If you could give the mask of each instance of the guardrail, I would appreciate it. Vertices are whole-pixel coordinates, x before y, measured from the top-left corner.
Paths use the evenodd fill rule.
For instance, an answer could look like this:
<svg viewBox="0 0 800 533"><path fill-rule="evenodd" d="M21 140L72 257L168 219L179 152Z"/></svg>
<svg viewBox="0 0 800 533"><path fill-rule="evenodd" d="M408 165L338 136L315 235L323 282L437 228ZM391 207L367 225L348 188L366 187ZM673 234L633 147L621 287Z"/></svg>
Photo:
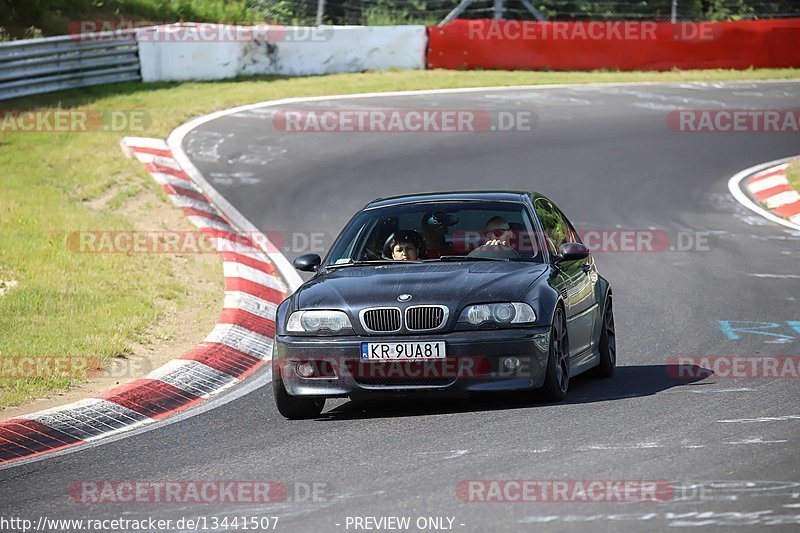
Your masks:
<svg viewBox="0 0 800 533"><path fill-rule="evenodd" d="M14 41L0 43L0 100L66 89L109 83L141 80L138 44L134 32L105 32L101 33L73 35Z"/></svg>

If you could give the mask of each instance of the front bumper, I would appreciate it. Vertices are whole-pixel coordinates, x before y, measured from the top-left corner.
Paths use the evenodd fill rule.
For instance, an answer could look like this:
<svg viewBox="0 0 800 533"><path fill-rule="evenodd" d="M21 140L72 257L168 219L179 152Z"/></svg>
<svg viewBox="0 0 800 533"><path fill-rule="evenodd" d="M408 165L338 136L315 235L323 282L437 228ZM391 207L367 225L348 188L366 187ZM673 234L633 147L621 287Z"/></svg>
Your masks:
<svg viewBox="0 0 800 533"><path fill-rule="evenodd" d="M520 329L462 331L427 335L320 337L276 336L273 354L273 374L279 372L288 393L295 396L339 397L378 392L447 391L460 392L534 389L543 386L549 350L550 326ZM361 342L411 342L445 341L447 359L416 362L408 361L361 361ZM308 361L323 371L323 377L304 378L297 373L297 364ZM509 368L504 364L507 357L516 357L520 364L518 368Z"/></svg>

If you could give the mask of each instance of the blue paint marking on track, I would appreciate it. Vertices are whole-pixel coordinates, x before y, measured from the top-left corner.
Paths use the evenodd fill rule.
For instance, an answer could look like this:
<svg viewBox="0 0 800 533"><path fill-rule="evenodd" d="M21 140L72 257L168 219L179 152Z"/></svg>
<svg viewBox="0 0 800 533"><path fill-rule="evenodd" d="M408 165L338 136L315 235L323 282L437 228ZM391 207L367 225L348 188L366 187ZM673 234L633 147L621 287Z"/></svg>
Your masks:
<svg viewBox="0 0 800 533"><path fill-rule="evenodd" d="M796 339L800 335L791 334L786 334L787 330L783 323L752 321L724 320L719 320L718 323L721 330L729 340L740 340L743 335L755 335L768 336L781 339L790 340ZM800 334L800 322L796 321L787 321L785 324L789 326L788 333L793 329L796 334Z"/></svg>

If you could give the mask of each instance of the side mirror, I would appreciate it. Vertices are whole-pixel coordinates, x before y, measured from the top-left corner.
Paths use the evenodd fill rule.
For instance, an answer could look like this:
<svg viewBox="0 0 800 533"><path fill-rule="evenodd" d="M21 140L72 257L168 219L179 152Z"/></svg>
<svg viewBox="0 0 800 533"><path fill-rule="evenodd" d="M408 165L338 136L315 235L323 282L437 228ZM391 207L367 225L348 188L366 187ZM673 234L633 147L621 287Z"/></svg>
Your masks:
<svg viewBox="0 0 800 533"><path fill-rule="evenodd" d="M298 257L294 259L293 264L294 268L301 271L312 272L316 272L321 264L321 257L316 254L307 254Z"/></svg>
<svg viewBox="0 0 800 533"><path fill-rule="evenodd" d="M556 263L567 261L574 261L586 259L590 255L590 250L585 245L578 243L571 243L567 242L562 244L559 249L559 253L555 258Z"/></svg>

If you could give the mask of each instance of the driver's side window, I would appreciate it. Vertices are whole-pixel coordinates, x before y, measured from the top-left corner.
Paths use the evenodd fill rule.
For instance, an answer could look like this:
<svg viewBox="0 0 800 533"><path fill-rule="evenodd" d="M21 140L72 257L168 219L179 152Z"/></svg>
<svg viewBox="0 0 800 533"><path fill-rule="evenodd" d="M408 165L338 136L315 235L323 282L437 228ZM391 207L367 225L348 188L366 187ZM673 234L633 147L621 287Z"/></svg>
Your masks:
<svg viewBox="0 0 800 533"><path fill-rule="evenodd" d="M370 233L359 259L370 261L384 259L383 252L385 243L388 237L398 230L398 220L394 217L381 217L375 224Z"/></svg>

